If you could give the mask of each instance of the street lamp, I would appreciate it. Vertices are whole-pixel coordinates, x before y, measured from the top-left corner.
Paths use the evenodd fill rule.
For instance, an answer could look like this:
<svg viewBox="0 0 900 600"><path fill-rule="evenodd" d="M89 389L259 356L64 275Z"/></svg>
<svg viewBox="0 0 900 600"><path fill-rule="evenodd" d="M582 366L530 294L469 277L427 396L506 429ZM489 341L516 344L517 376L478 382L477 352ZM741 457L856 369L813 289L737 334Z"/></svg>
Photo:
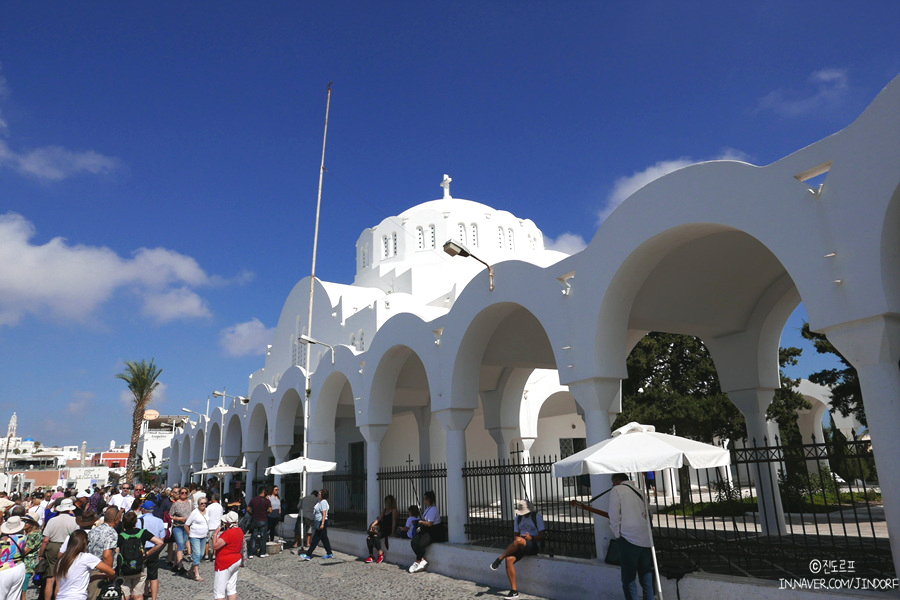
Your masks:
<svg viewBox="0 0 900 600"><path fill-rule="evenodd" d="M494 290L493 274L492 267L486 262L473 254L463 245L452 240L448 240L443 246L444 252L451 256L460 256L464 258L470 257L483 264L487 267L489 273L490 291Z"/></svg>
<svg viewBox="0 0 900 600"><path fill-rule="evenodd" d="M299 342L304 344L311 345L321 345L325 346L331 350L331 363L335 365L335 359L334 354L335 352L334 347L328 344L310 337L310 336L303 334L299 335Z"/></svg>

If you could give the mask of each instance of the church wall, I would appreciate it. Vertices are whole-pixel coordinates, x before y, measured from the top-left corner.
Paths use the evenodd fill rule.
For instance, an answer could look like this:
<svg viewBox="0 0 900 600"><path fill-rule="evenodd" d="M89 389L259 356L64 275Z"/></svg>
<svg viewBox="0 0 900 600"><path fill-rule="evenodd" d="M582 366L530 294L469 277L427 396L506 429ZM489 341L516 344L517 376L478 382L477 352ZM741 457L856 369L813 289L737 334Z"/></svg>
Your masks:
<svg viewBox="0 0 900 600"><path fill-rule="evenodd" d="M335 424L335 461L337 464L337 470L341 471L345 469L345 463L349 469L350 463L350 456L349 445L353 443L362 442L366 441L357 427L353 419L347 418L338 418Z"/></svg>
<svg viewBox="0 0 900 600"><path fill-rule="evenodd" d="M541 418L538 421L538 436L531 449L531 456L558 456L560 452L560 438L586 438L586 431L583 419L575 413Z"/></svg>

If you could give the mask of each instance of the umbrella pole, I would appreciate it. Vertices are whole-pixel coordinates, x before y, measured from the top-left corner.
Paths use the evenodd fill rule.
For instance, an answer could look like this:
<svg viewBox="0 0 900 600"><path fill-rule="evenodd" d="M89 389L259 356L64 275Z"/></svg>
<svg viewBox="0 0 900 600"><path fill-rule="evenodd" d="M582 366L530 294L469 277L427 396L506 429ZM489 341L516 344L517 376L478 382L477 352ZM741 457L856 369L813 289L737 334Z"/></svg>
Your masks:
<svg viewBox="0 0 900 600"><path fill-rule="evenodd" d="M663 600L663 595L659 571L656 554L654 537L653 536L651 520L647 495L647 491L645 488L643 496L643 499L645 507L645 513L647 517L646 521L651 543L651 553L653 562L654 574L654 581L657 592L656 596L659 600Z"/></svg>

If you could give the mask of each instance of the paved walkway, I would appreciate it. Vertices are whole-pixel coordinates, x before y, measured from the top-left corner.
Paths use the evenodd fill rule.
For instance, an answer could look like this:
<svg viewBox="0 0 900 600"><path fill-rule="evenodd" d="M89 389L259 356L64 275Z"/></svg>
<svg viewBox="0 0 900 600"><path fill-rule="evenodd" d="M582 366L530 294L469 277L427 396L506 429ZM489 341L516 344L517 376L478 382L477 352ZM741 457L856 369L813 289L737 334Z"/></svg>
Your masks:
<svg viewBox="0 0 900 600"><path fill-rule="evenodd" d="M324 560L320 548L316 553L320 556L306 563L287 551L264 558L254 558L238 574L238 596L240 600L328 600L342 598L364 598L368 600L420 600L432 598L448 599L499 598L506 595L508 588L498 588L455 579L429 572L410 574L402 567L385 562L379 565L363 563L364 558L336 552L334 559ZM213 564L204 560L201 564L201 575L206 581L196 582L161 569L159 600L181 599L186 600L210 600L213 596ZM540 600L540 597L520 593L520 598Z"/></svg>

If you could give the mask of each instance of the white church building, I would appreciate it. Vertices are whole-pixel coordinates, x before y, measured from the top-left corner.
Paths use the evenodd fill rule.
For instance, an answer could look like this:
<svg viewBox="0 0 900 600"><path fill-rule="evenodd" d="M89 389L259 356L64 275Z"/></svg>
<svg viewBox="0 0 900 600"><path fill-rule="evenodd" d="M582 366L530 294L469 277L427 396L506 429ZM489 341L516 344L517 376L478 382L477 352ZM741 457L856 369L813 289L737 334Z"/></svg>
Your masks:
<svg viewBox="0 0 900 600"><path fill-rule="evenodd" d="M701 337L714 359L723 390L744 415L751 438L773 435L764 414L779 384L778 347L786 320L803 301L813 330L823 332L857 370L862 385L895 565L900 557L900 478L889 476L900 455L900 277L900 80L894 80L859 118L843 130L765 167L730 160L701 163L670 173L631 195L600 227L586 249L572 256L546 250L540 229L531 221L481 203L452 197L446 175L443 198L420 204L361 233L356 245L356 278L351 286L315 280L311 331L307 330L311 280L301 279L286 300L263 368L249 376L248 404L232 403L221 432L218 413L208 424L192 422L176 432L170 452L170 482L184 482L204 464L215 464L221 443L226 462L247 465L249 482L262 477L263 469L301 453L307 351L310 355L309 456L343 464L365 463L369 518L380 510L378 470L407 463L447 463L447 507L450 545L466 543L466 493L462 470L468 460L508 457L516 445L533 455L558 454L566 439L584 438L589 446L610 437L612 423L620 409L626 358L636 343L651 330ZM761 510L767 531L780 532L780 501ZM441 247L452 239L478 258L448 255ZM596 519L598 545L609 534L605 520ZM594 490L608 488L607 477L593 476ZM321 344L302 344L299 336L310 336Z"/></svg>

